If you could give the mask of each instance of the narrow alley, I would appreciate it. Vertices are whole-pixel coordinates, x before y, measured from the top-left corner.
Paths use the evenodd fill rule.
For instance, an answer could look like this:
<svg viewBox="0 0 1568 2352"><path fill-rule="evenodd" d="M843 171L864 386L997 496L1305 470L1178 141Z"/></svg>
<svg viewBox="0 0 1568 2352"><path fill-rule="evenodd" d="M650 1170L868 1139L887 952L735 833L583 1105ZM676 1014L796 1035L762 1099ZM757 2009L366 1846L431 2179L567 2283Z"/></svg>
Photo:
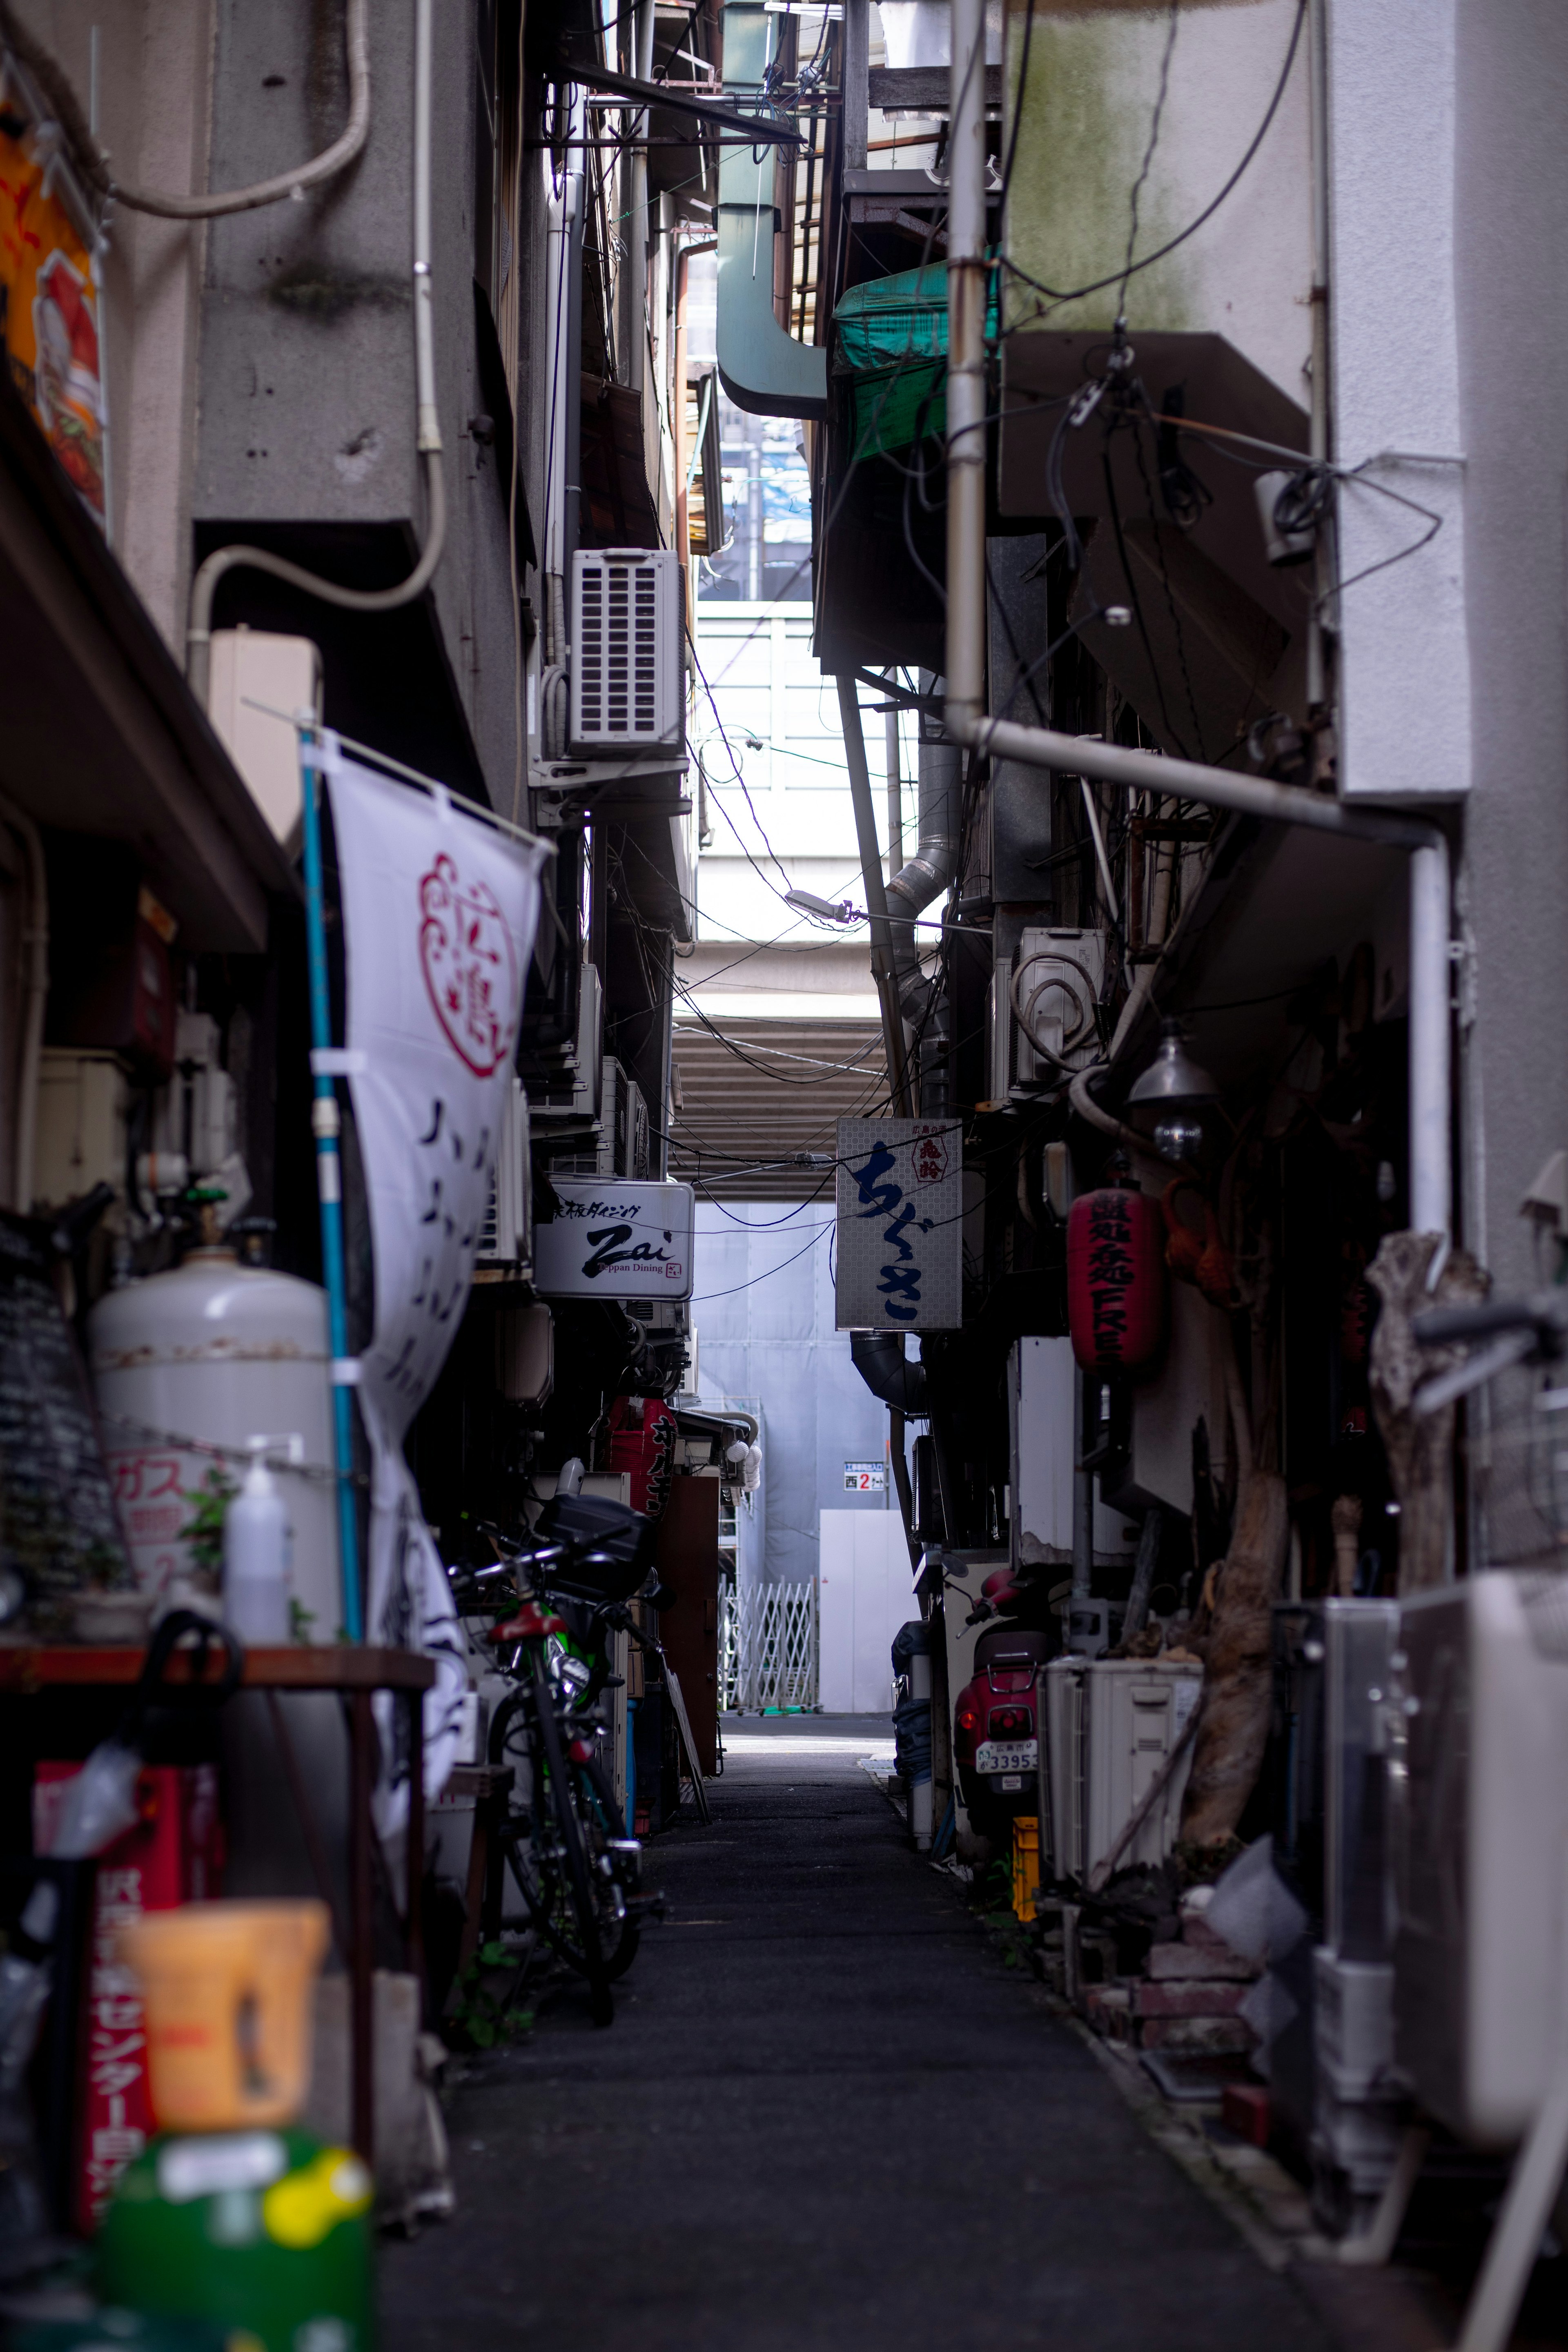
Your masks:
<svg viewBox="0 0 1568 2352"><path fill-rule="evenodd" d="M709 1788L713 1820L653 1847L647 1866L671 1905L622 1988L613 2032L595 2034L574 1992L545 2010L527 2043L479 2067L448 2114L458 2208L452 2223L384 2252L384 2352L447 2352L456 2343L592 2341L597 2352L901 2352L941 2345L1002 2352L1026 2341L1095 2352L1305 2352L1332 2340L1290 2282L1271 2275L1227 2221L1151 2142L1091 2053L1045 2010L1038 1989L999 1967L952 1884L910 1851L889 1806L857 1759L887 1744L887 1718L836 1717L727 1727L725 1774Z"/></svg>

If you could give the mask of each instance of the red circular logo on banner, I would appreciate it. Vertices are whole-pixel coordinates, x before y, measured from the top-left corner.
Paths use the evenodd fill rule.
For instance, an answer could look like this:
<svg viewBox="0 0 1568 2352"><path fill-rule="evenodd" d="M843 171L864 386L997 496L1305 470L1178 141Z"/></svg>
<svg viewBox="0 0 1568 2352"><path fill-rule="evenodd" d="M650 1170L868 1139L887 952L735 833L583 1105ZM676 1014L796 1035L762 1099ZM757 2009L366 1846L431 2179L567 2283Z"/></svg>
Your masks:
<svg viewBox="0 0 1568 2352"><path fill-rule="evenodd" d="M431 1002L443 1033L466 1066L479 1077L489 1076L509 1055L515 1029L518 974L512 939L495 897L483 881L463 882L453 857L443 852L418 885L422 917L419 939L421 963Z"/></svg>

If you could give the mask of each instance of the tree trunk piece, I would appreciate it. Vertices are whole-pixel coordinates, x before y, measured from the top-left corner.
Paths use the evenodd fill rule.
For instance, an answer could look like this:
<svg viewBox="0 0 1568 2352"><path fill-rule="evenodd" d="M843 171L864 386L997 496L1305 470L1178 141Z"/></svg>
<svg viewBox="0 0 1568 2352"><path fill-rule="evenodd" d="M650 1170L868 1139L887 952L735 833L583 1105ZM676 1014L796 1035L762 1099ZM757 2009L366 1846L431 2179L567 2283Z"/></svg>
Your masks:
<svg viewBox="0 0 1568 2352"><path fill-rule="evenodd" d="M1217 1843L1234 1832L1258 1777L1267 1740L1271 1700L1271 1611L1281 1589L1289 1538L1284 1480L1274 1473L1254 1470L1243 1480L1238 1495L1231 1544L1218 1578L1192 1768L1184 1794L1181 1834L1184 1842Z"/></svg>

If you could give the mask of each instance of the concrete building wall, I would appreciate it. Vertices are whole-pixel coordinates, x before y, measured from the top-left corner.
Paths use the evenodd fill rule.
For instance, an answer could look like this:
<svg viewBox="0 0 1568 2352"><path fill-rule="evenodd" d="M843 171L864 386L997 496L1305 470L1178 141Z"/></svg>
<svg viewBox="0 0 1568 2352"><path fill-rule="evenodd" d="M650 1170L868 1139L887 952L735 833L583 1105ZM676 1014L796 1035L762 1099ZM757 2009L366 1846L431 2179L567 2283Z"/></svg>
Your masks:
<svg viewBox="0 0 1568 2352"><path fill-rule="evenodd" d="M1467 1234L1510 1291L1537 1279L1518 1202L1547 1157L1568 1139L1568 588L1563 551L1568 510L1568 388L1563 378L1562 320L1568 306L1568 176L1563 166L1562 124L1568 113L1568 16L1550 0L1461 0L1458 11L1455 278L1465 468L1465 521L1475 777L1461 880L1475 961L1460 969L1461 998L1475 1013L1468 1047Z"/></svg>
<svg viewBox="0 0 1568 2352"><path fill-rule="evenodd" d="M395 524L407 530L410 564L425 527L425 496L416 453L412 307L413 0L384 0L371 14L373 122L365 152L337 179L302 198L215 223L208 234L202 337L202 409L194 512L207 523ZM489 780L510 795L513 740L513 651L504 503L493 480L494 452L471 438L468 422L489 407L478 376L475 322L476 53L472 6L465 0L442 16L433 85L433 276L438 397L449 530L434 592L447 665ZM342 131L348 101L340 13L300 0L220 0L214 47L212 184L241 185L317 152Z"/></svg>
<svg viewBox="0 0 1568 2352"><path fill-rule="evenodd" d="M692 1319L699 1334L699 1380L705 1402L759 1396L763 1401L763 1480L757 1500L764 1520L758 1580L798 1583L816 1577L821 1510L897 1510L890 1492L849 1495L845 1486L846 1461L885 1461L887 1413L852 1368L847 1334L836 1332L829 1254L834 1218L831 1199L791 1211L778 1203L699 1203Z"/></svg>

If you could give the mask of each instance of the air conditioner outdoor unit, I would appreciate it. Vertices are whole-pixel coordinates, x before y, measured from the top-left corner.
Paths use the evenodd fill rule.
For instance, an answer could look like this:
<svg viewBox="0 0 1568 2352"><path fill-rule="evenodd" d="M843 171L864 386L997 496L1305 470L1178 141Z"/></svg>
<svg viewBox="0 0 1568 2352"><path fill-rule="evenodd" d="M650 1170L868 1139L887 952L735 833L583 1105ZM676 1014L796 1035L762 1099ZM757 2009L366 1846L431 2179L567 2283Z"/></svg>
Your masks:
<svg viewBox="0 0 1568 2352"><path fill-rule="evenodd" d="M1044 1673L1053 1867L1058 1877L1084 1881L1110 1849L1162 1768L1199 1700L1203 1674L1200 1664L1161 1660L1089 1660L1064 1656L1052 1661ZM1116 1868L1159 1864L1170 1852L1177 1832L1189 1764L1184 1757L1172 1775L1164 1794L1116 1861Z"/></svg>
<svg viewBox="0 0 1568 2352"><path fill-rule="evenodd" d="M572 752L578 757L683 751L685 704L684 623L680 565L674 551L609 550L579 551L573 557L570 730Z"/></svg>
<svg viewBox="0 0 1568 2352"><path fill-rule="evenodd" d="M516 1268L532 1264L531 1174L528 1100L521 1080L513 1077L502 1117L488 1206L476 1251L477 1265Z"/></svg>
<svg viewBox="0 0 1568 2352"><path fill-rule="evenodd" d="M1568 1580L1556 1574L1491 1570L1403 1605L1399 1638L1405 1662L1389 1717L1391 1823L1397 1920L1394 1956L1394 2044L1398 2066L1424 2106L1461 2138L1499 2148L1518 2139L1532 2122L1550 2074L1563 1994L1564 1859L1568 1847Z"/></svg>
<svg viewBox="0 0 1568 2352"><path fill-rule="evenodd" d="M652 1176L650 1122L647 1104L641 1089L635 1081L628 1078L624 1083L624 1112L621 1123L621 1172L630 1179L646 1180Z"/></svg>

